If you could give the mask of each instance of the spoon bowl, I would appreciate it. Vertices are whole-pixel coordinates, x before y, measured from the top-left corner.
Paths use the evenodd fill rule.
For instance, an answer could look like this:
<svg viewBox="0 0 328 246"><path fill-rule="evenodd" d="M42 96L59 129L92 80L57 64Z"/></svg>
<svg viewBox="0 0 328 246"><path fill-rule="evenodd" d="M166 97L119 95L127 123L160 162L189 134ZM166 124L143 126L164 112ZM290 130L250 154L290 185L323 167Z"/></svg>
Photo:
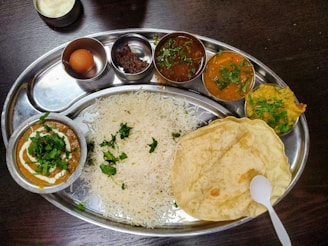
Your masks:
<svg viewBox="0 0 328 246"><path fill-rule="evenodd" d="M282 245L287 246L291 245L291 242L289 237L282 223L273 208L270 201L272 189L272 187L269 181L265 177L261 175L256 175L252 180L250 184L250 191L252 199L257 202L265 206L267 209L269 213L272 222L274 226L275 230Z"/></svg>

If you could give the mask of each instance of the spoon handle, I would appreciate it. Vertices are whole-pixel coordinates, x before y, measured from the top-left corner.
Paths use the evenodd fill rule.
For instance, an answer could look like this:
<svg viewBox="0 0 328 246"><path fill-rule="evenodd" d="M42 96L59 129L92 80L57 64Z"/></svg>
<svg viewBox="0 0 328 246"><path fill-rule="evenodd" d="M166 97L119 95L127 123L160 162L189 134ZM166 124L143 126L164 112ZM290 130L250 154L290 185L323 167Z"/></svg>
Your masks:
<svg viewBox="0 0 328 246"><path fill-rule="evenodd" d="M269 214L270 216L276 232L280 241L283 246L291 246L291 242L286 230L281 221L272 207L273 206L268 206Z"/></svg>

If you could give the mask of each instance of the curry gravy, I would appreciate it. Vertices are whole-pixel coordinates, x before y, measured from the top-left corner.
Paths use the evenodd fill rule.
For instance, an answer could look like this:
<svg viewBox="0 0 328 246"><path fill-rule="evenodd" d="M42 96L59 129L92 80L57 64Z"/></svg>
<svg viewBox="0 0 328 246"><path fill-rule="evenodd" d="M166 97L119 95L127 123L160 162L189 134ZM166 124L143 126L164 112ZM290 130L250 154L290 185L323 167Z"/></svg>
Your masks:
<svg viewBox="0 0 328 246"><path fill-rule="evenodd" d="M178 82L183 82L188 81L196 77L199 73L205 60L204 59L205 55L204 50L201 43L193 38L184 35L180 35L175 37L170 38L162 44L155 54L158 69L162 73L164 77L170 80Z"/></svg>
<svg viewBox="0 0 328 246"><path fill-rule="evenodd" d="M53 185L57 185L66 181L75 170L79 164L80 155L81 153L80 144L77 136L73 130L68 126L58 121L54 120L45 120L42 124L38 123L33 124L26 132L22 135L17 144L16 151L16 159L19 169L26 178L37 185L41 188L45 186ZM60 137L64 137L65 147L65 151L70 152L67 160L64 150L62 154L62 159L68 161L68 169L64 170L58 167L51 168L48 176L36 172L38 165L38 160L33 156L28 153L28 148L32 143L31 137L35 136L39 131L40 136L47 135L51 135L57 133ZM45 125L50 127L53 129L49 132L46 132Z"/></svg>
<svg viewBox="0 0 328 246"><path fill-rule="evenodd" d="M250 61L241 55L237 53L228 51L224 51L213 56L208 62L204 72L203 77L204 84L210 94L222 100L232 101L240 99L244 97L250 91L254 84L254 69Z"/></svg>

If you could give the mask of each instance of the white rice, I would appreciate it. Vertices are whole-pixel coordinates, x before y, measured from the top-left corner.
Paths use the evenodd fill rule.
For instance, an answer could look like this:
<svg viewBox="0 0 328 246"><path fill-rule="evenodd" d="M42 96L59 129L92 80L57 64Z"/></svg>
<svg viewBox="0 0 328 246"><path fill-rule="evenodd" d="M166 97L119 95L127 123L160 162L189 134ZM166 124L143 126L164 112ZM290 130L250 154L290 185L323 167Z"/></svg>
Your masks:
<svg viewBox="0 0 328 246"><path fill-rule="evenodd" d="M103 215L130 224L151 228L162 225L168 222L170 217L174 217L174 199L169 180L173 154L178 140L172 137L172 133L179 133L183 135L197 128L198 119L195 113L195 107L188 106L183 100L173 99L158 93L139 91L102 98L96 101L93 110L98 114L88 126L92 130L88 135L88 141L95 141L95 149L90 158L94 160L94 165L90 166L86 165L82 178L87 182L91 195L95 195L101 200ZM128 158L120 161L116 164L117 172L114 176L109 177L101 171L99 165L104 163L103 152L108 150L116 156L123 152L127 154ZM117 135L115 148L98 146L105 140L111 141L111 135L116 133L120 128L121 122L132 128L129 137L123 140ZM153 153L149 153L149 145L153 142L152 137L159 143ZM126 188L122 189L123 182Z"/></svg>

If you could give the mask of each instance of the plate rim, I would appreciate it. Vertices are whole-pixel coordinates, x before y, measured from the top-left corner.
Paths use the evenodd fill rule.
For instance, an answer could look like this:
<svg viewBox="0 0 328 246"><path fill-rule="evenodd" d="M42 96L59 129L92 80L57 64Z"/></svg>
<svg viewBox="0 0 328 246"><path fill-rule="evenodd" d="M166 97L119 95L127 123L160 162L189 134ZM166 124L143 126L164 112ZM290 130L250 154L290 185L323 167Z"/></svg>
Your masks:
<svg viewBox="0 0 328 246"><path fill-rule="evenodd" d="M122 228L112 227L100 222L93 221L89 218L81 217L81 211L70 210L58 202L53 196L53 194L41 195L52 204L66 212L79 218L102 227L118 231L147 236L166 236L164 237L187 236L206 234L226 230L244 223L254 218L246 218L242 219L236 224L231 224L231 226L209 228L202 230L199 229L195 231L176 233L170 233L163 231L163 233L159 233L151 229L145 228L142 230L137 231L132 229ZM24 77L31 72L31 74L36 65L45 59L49 59L66 46L67 42L49 51L30 64L16 79L6 97L1 115L1 121L3 141L6 147L7 147L10 136L7 131L7 123L14 117L8 117L11 109L10 104L18 89L22 86L24 86ZM289 186L284 195L277 200L276 204L282 200L292 189L296 184L304 170L307 160L309 152L310 139L308 126L305 115L302 114L298 123L302 129L304 137L303 155L300 161L300 165L297 171L293 176L292 181ZM254 57L237 48L217 40L195 34L199 38L204 42L224 47L238 52L246 56L257 66L261 68L261 70L257 72L262 76L270 75L277 84L283 86L287 85L283 80L268 67ZM132 33L151 34L155 33L163 34L175 31L172 30L148 28L134 28L130 29L121 29L96 33L86 36L96 38L103 42L106 42L106 37L113 35L118 35L128 33ZM65 110L63 112L69 115L71 110L77 105L73 104ZM218 102L214 102L228 110L225 106ZM81 100L76 102L83 102L83 97ZM126 225L129 227L135 227L130 225ZM87 97L93 94L91 94L86 96Z"/></svg>

